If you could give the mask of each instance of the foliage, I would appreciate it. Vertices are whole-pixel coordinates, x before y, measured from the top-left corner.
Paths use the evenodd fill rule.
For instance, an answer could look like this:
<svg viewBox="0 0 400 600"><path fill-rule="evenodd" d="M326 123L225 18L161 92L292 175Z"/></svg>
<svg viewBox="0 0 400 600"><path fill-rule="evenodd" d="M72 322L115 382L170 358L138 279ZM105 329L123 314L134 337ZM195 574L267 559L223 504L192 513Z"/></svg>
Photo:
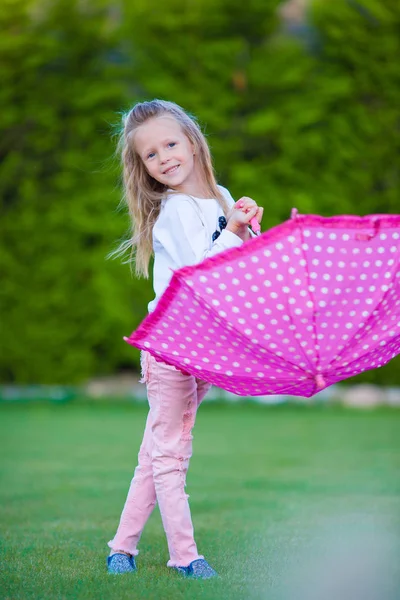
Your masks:
<svg viewBox="0 0 400 600"><path fill-rule="evenodd" d="M264 229L288 218L291 207L320 214L399 212L399 170L394 157L399 155L400 73L398 69L400 9L395 0L339 0L333 4L322 0L312 2L301 36L286 31L277 15L278 1L196 0L187 4L173 0L163 7L153 0L113 3L102 0L4 0L0 7L0 22L3 33L0 43L1 90L0 186L2 202L3 349L0 370L2 381L74 382L138 364L138 356L121 340L143 317L152 294L150 281L132 280L128 268L104 258L128 229L128 218L117 210L120 196L118 166L113 157L115 142L111 134L120 112L142 98L161 97L174 100L199 117L207 132L220 181L237 196L250 195L266 207ZM396 366L388 365L383 376L378 370L365 374L364 379L396 383Z"/></svg>
<svg viewBox="0 0 400 600"><path fill-rule="evenodd" d="M3 298L2 313L6 320L3 335L2 379L23 382L76 382L96 372L109 371L130 358L131 354L122 341L123 334L129 333L126 315L130 312L137 285L129 285L129 275L119 264L105 261L106 255L128 224L115 215L119 197L115 167L110 160L112 149L109 124L121 102L123 86L120 69L109 60L115 45L117 32L106 9L99 5L84 7L79 3L60 0L53 4L36 4L19 1L1 7L1 23L6 33L2 40L2 87L1 188L3 207ZM136 292L136 302L144 313L145 305Z"/></svg>

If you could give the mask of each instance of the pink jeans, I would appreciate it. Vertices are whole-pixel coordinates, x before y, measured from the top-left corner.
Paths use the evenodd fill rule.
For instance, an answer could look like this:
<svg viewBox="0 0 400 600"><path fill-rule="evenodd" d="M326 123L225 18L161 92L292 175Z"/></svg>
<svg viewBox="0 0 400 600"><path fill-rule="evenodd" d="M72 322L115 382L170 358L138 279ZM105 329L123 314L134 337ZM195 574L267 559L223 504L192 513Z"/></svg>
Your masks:
<svg viewBox="0 0 400 600"><path fill-rule="evenodd" d="M143 382L147 383L147 391L150 408L143 438L138 457L138 465L135 470L116 535L108 544L112 550L121 550L133 555L138 555L137 545L143 529L157 501L167 539L170 557L167 566L188 566L192 561L202 557L197 551L187 494L185 492L186 476L192 451L192 432L198 408L211 385L162 362L158 362L147 352L142 352Z"/></svg>

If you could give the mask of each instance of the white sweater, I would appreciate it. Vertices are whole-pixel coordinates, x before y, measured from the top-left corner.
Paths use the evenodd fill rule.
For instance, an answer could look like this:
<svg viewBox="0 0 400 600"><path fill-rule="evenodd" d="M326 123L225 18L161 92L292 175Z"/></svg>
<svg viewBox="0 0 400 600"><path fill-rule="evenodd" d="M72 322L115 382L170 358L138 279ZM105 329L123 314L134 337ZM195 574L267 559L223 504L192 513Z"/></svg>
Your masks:
<svg viewBox="0 0 400 600"><path fill-rule="evenodd" d="M224 229L216 240L212 243L212 236L215 231L220 230L218 226L218 218L223 215L223 210L214 198L197 198L183 194L171 194L162 200L161 211L153 229L154 268L153 273L153 285L156 297L148 305L149 312L154 311L160 297L167 287L173 274L173 270L189 265L195 264L228 248L237 247L243 244L243 240L233 233ZM225 198L230 208L235 202L227 189L218 186Z"/></svg>

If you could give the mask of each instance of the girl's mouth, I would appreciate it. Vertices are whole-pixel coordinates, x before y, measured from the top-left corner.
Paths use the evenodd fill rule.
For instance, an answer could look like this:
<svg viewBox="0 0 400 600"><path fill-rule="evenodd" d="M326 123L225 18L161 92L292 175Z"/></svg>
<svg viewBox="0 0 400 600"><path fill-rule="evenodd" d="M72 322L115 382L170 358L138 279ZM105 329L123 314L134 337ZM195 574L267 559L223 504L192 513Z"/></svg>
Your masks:
<svg viewBox="0 0 400 600"><path fill-rule="evenodd" d="M174 173L179 169L180 165L176 165L166 170L163 174L166 175L170 175Z"/></svg>

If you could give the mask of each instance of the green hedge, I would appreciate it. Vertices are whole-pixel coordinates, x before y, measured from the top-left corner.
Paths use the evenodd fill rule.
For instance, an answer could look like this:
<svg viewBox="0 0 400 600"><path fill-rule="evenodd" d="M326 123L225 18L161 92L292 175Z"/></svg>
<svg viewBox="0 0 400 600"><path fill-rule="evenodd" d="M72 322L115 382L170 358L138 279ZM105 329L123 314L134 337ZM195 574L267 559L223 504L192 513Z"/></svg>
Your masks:
<svg viewBox="0 0 400 600"><path fill-rule="evenodd" d="M161 97L176 101L198 116L206 129L220 179L236 196L251 195L266 208L264 228L288 218L292 205L302 212L317 212L325 215L345 213L399 212L399 140L400 72L398 68L400 7L394 0L313 2L302 37L287 33L277 17L278 1L200 0L187 4L174 0L162 6L152 0L129 2L42 0L4 0L0 7L1 139L0 187L2 200L2 347L0 375L4 382L77 383L91 376L137 366L138 354L121 341L143 318L152 295L151 282L131 278L128 266L104 258L129 228L126 213L117 210L120 197L119 172L112 132L121 112L142 98ZM398 360L383 369L364 374L364 380L397 383Z"/></svg>

